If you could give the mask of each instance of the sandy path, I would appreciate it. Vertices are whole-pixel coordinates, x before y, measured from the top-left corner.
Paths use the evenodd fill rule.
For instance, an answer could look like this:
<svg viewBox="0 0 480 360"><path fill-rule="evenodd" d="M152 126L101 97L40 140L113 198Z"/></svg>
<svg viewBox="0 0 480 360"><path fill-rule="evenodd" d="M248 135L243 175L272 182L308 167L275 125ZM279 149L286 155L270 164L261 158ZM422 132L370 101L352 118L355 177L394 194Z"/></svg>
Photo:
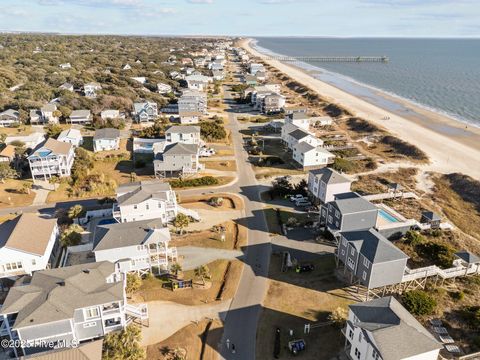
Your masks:
<svg viewBox="0 0 480 360"><path fill-rule="evenodd" d="M425 127L414 121L387 111L353 95L312 77L299 69L275 60L265 60L268 64L285 73L293 79L315 91L328 101L339 104L355 115L366 119L385 128L391 133L419 147L429 156L431 163L425 169L442 173L461 172L480 180L480 132L475 129L464 132L468 134L468 145L461 142L462 138L452 135L446 135ZM461 124L444 116L429 111L428 121L433 124L438 122L438 126L446 125L458 129ZM250 39L245 39L240 43L243 48L256 57L262 55L249 46ZM390 117L390 120L380 120L386 116Z"/></svg>

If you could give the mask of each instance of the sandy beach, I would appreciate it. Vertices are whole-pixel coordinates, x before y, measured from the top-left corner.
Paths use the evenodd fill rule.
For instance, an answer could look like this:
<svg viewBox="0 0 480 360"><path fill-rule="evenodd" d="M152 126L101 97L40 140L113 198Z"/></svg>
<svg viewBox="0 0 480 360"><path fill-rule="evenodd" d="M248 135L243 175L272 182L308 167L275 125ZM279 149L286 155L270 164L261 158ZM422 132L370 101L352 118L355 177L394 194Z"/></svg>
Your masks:
<svg viewBox="0 0 480 360"><path fill-rule="evenodd" d="M265 62L281 71L293 79L316 92L327 101L340 105L356 116L361 117L375 124L384 128L392 134L420 148L429 156L431 163L422 167L423 170L444 173L459 172L480 180L480 129L470 126L466 129L465 124L448 117L419 107L409 103L404 104L413 111L410 116L401 116L370 103L365 99L355 96L313 77L303 70L291 65L275 60L266 60ZM243 39L240 45L253 56L263 56L250 46L251 39ZM390 120L381 120L387 116Z"/></svg>

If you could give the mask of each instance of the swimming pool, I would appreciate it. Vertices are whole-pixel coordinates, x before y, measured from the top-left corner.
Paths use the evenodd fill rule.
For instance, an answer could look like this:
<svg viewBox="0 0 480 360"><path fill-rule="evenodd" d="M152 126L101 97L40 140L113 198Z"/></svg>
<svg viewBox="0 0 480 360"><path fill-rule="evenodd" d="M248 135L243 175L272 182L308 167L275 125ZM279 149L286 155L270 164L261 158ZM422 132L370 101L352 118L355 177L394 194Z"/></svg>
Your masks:
<svg viewBox="0 0 480 360"><path fill-rule="evenodd" d="M103 219L98 222L98 225L104 225L117 223L118 222L114 219Z"/></svg>
<svg viewBox="0 0 480 360"><path fill-rule="evenodd" d="M385 220L389 222L399 222L399 220L384 210L382 209L379 210L379 215Z"/></svg>

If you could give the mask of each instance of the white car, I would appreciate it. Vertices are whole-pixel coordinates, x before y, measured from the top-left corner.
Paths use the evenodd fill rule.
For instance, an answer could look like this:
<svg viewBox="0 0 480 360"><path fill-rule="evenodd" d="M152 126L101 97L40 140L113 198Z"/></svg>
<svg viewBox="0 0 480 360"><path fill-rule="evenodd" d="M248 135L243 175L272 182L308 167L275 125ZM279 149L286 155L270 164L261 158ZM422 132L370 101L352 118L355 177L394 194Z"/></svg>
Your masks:
<svg viewBox="0 0 480 360"><path fill-rule="evenodd" d="M302 200L308 200L308 199L304 197L304 196L300 194L295 194L297 195L290 196L290 201L292 202L296 202Z"/></svg>
<svg viewBox="0 0 480 360"><path fill-rule="evenodd" d="M202 157L209 157L215 155L215 150L214 150L211 148L202 148L199 153L199 156Z"/></svg>

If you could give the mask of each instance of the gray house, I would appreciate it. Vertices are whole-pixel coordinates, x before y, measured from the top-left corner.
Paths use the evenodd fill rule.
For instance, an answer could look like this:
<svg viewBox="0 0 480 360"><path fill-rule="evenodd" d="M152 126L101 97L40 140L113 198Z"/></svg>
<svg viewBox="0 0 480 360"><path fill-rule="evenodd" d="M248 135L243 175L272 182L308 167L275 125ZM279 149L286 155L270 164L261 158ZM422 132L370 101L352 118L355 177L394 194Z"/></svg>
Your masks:
<svg viewBox="0 0 480 360"><path fill-rule="evenodd" d="M308 175L308 189L310 193L314 198L316 203L327 203L334 200L336 195L349 192L350 190L352 180L336 171L326 167L321 169L311 170Z"/></svg>
<svg viewBox="0 0 480 360"><path fill-rule="evenodd" d="M3 321L0 326L11 339L20 339L30 345L16 350L18 355L26 355L51 349L39 340L51 342L59 347L72 347L80 342L99 338L112 331L122 329L135 317L142 319L148 318L147 310L145 305L134 306L127 304L125 290L125 277L115 272L114 263L104 261L35 272L31 278L22 278L22 283L18 283L10 290L1 310L0 315Z"/></svg>
<svg viewBox="0 0 480 360"><path fill-rule="evenodd" d="M144 122L154 121L158 116L158 108L155 102L146 101L141 103L133 103L133 116L135 120L139 123Z"/></svg>
<svg viewBox="0 0 480 360"><path fill-rule="evenodd" d="M347 231L366 230L376 226L379 209L374 205L357 193L353 192L337 194L334 201L329 202L321 207L320 214L320 225L335 236L340 232Z"/></svg>
<svg viewBox="0 0 480 360"><path fill-rule="evenodd" d="M207 114L207 94L203 92L195 90L190 89L183 91L181 96L178 100L178 110L179 114L190 113L194 113Z"/></svg>
<svg viewBox="0 0 480 360"><path fill-rule="evenodd" d="M170 176L170 177L190 175L195 174L204 167L199 162L199 147L197 144L173 143L174 144L167 145L162 153L156 153L154 160L154 169L156 177L165 177Z"/></svg>
<svg viewBox="0 0 480 360"><path fill-rule="evenodd" d="M339 261L344 264L344 273L349 273L351 282L358 283L364 286L368 289L372 289L397 284L401 282L404 274L408 258L409 257L374 229L368 229L370 230L341 232L339 244L336 252L336 256Z"/></svg>
<svg viewBox="0 0 480 360"><path fill-rule="evenodd" d="M366 360L393 360L408 359L437 360L443 345L409 313L394 297L389 296L369 301L350 305L349 313L346 325L343 332L345 336L345 351L349 359Z"/></svg>

